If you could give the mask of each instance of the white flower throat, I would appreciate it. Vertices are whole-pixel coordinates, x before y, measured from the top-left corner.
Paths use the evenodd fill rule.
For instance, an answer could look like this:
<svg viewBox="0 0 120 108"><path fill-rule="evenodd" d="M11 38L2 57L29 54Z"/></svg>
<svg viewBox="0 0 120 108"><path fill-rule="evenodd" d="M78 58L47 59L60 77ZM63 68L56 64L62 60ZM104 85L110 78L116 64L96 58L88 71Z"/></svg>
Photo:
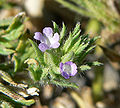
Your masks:
<svg viewBox="0 0 120 108"><path fill-rule="evenodd" d="M63 67L63 71L69 73L71 73L71 66L66 64L64 64Z"/></svg>
<svg viewBox="0 0 120 108"><path fill-rule="evenodd" d="M52 35L51 37L47 38L49 37L43 37L45 38L45 42L49 47L54 41Z"/></svg>

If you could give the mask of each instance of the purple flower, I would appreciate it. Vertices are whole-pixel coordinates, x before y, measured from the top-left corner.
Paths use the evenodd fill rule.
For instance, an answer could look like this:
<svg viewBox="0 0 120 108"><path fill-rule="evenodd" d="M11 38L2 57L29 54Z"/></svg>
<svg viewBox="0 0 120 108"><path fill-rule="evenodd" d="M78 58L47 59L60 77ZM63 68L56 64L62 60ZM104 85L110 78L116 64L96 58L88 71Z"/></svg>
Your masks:
<svg viewBox="0 0 120 108"><path fill-rule="evenodd" d="M67 79L71 76L74 76L77 72L77 68L76 64L70 61L67 62L63 64L61 61L60 65L60 69L62 76L66 79Z"/></svg>
<svg viewBox="0 0 120 108"><path fill-rule="evenodd" d="M58 48L60 45L59 41L58 43L59 39L59 34L58 33L54 33L53 35L53 31L51 27L45 27L43 30L43 36L42 33L38 32L35 33L34 39L39 40L41 42L38 47L39 47L39 49L43 52L44 52L49 49L54 48Z"/></svg>

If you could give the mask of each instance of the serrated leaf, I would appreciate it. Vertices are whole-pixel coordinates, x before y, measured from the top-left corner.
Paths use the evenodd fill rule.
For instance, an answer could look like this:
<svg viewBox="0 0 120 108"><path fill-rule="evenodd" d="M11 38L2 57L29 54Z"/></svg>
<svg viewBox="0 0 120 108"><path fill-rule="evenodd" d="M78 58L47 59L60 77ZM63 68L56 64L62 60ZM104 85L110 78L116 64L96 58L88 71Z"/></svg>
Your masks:
<svg viewBox="0 0 120 108"><path fill-rule="evenodd" d="M87 65L81 65L80 67L81 71L86 71L91 69L91 67Z"/></svg>
<svg viewBox="0 0 120 108"><path fill-rule="evenodd" d="M44 61L44 57L43 54L39 49L36 43L34 42L30 39L29 40L30 44L31 43L34 50L36 54L36 56L41 64L41 65L45 65Z"/></svg>
<svg viewBox="0 0 120 108"><path fill-rule="evenodd" d="M0 47L0 54L3 55L9 55L15 52L15 50L9 49L2 47Z"/></svg>

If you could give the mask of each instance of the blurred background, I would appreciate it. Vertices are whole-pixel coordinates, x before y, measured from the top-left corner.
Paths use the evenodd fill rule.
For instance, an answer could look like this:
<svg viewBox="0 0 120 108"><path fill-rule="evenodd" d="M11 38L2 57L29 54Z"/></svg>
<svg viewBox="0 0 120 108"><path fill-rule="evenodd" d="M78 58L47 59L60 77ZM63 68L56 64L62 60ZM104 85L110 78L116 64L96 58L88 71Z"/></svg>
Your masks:
<svg viewBox="0 0 120 108"><path fill-rule="evenodd" d="M87 59L98 60L104 64L104 65L96 68L96 67L91 70L87 72L82 72L80 75L70 79L75 82L79 85L79 89L66 88L56 87L52 85L43 86L40 92L40 97L36 97L36 104L30 107L33 108L120 108L120 0L0 0L0 19L4 19L15 15L20 12L25 12L29 18L29 19L25 24L32 34L37 31L42 32L42 29L47 26L52 26L52 21L54 21L61 27L63 21L67 27L68 31L74 27L77 22L80 22L81 26L81 34L88 34L92 37L100 35L101 39L96 42L97 46L95 50L94 55L89 55Z"/></svg>

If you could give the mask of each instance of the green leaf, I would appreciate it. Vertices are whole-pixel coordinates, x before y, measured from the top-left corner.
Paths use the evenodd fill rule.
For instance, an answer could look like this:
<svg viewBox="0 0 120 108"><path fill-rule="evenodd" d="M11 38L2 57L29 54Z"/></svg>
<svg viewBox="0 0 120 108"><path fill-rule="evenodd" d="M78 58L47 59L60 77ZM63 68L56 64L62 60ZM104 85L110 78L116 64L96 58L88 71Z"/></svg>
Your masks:
<svg viewBox="0 0 120 108"><path fill-rule="evenodd" d="M80 23L78 22L75 27L72 33L73 36L77 34L76 33L80 32Z"/></svg>
<svg viewBox="0 0 120 108"><path fill-rule="evenodd" d="M95 61L91 64L94 66L100 66L104 64L97 61Z"/></svg>
<svg viewBox="0 0 120 108"><path fill-rule="evenodd" d="M56 64L55 66L54 57L52 56L53 55L47 52L45 52L44 55L44 59L45 63L49 66L48 67L52 69L54 73L59 74L60 74L60 72L59 68L57 68Z"/></svg>
<svg viewBox="0 0 120 108"><path fill-rule="evenodd" d="M79 38L80 32L80 30L73 38L72 36L71 46L70 44L69 50L73 50L76 51L76 47L77 48L79 47L77 47L81 42L81 38ZM74 49L74 48L75 48L75 49Z"/></svg>
<svg viewBox="0 0 120 108"><path fill-rule="evenodd" d="M23 53L22 51L22 53L19 58L20 58L21 63L22 63L27 59L31 57L33 58L35 56L33 48L28 45L27 46L24 51Z"/></svg>
<svg viewBox="0 0 120 108"><path fill-rule="evenodd" d="M0 37L0 45L5 47L10 48L13 46L11 44L14 42L10 43L10 41L7 41L9 40L2 38L4 37Z"/></svg>
<svg viewBox="0 0 120 108"><path fill-rule="evenodd" d="M18 72L17 71L19 68L20 64L20 60L17 58L19 57L13 56L14 64L14 72Z"/></svg>
<svg viewBox="0 0 120 108"><path fill-rule="evenodd" d="M15 51L11 49L7 49L3 47L0 47L0 54L3 55L9 55L15 52Z"/></svg>
<svg viewBox="0 0 120 108"><path fill-rule="evenodd" d="M63 56L61 58L61 62L64 63L68 61L72 60L74 53L75 52L71 51L69 52Z"/></svg>
<svg viewBox="0 0 120 108"><path fill-rule="evenodd" d="M75 42L76 42L80 35L81 31L79 30L74 36L72 40L73 45ZM72 33L72 35L73 35L73 34Z"/></svg>
<svg viewBox="0 0 120 108"><path fill-rule="evenodd" d="M87 43L90 41L89 35L87 34L79 36L81 37L81 43L84 43L82 42Z"/></svg>
<svg viewBox="0 0 120 108"><path fill-rule="evenodd" d="M90 53L90 51L91 51L97 46L95 45L93 46L91 46L91 47L86 50L88 51L85 51L83 55L82 54L79 60L80 61L81 61L85 58L88 53Z"/></svg>
<svg viewBox="0 0 120 108"><path fill-rule="evenodd" d="M49 70L48 68L44 68L42 69L43 73L41 75L40 80L43 80L47 78Z"/></svg>
<svg viewBox="0 0 120 108"><path fill-rule="evenodd" d="M70 31L68 39L66 40L64 46L63 47L63 51L66 53L71 45L72 39L72 33Z"/></svg>
<svg viewBox="0 0 120 108"><path fill-rule="evenodd" d="M77 39L79 40L74 44L70 50L70 51L74 51L72 52L76 53L76 51L79 47L81 39Z"/></svg>
<svg viewBox="0 0 120 108"><path fill-rule="evenodd" d="M91 46L91 47L87 49L87 52L86 50L83 54L79 54L82 56L79 58L79 61L81 61L85 58L88 53L90 53L90 51L91 51L97 46L95 45L93 46Z"/></svg>
<svg viewBox="0 0 120 108"><path fill-rule="evenodd" d="M31 43L34 50L36 54L36 56L38 59L41 65L45 65L44 61L44 57L43 54L39 49L37 44L30 39L29 40L30 44Z"/></svg>
<svg viewBox="0 0 120 108"><path fill-rule="evenodd" d="M49 65L50 66L55 66L55 64L53 58L51 54L47 52L45 52L44 55L44 59L45 63Z"/></svg>
<svg viewBox="0 0 120 108"><path fill-rule="evenodd" d="M89 44L90 43L87 43L83 45L81 44L75 53L77 55L83 52L85 49Z"/></svg>
<svg viewBox="0 0 120 108"><path fill-rule="evenodd" d="M96 36L94 37L90 40L90 44L96 43L94 42L102 37L100 36Z"/></svg>
<svg viewBox="0 0 120 108"><path fill-rule="evenodd" d="M13 48L15 43L9 41L5 42L0 41L0 45L5 47L8 48Z"/></svg>
<svg viewBox="0 0 120 108"><path fill-rule="evenodd" d="M0 27L8 26L12 23L13 17L11 17L6 19L0 20Z"/></svg>
<svg viewBox="0 0 120 108"><path fill-rule="evenodd" d="M62 29L60 33L60 41L62 41L66 33L66 27L64 23L63 22L62 26L63 24Z"/></svg>
<svg viewBox="0 0 120 108"><path fill-rule="evenodd" d="M51 80L51 84L54 84L58 86L58 85L62 87L69 87L78 88L78 86L74 83L69 82L65 80L59 80L61 81L55 80Z"/></svg>
<svg viewBox="0 0 120 108"><path fill-rule="evenodd" d="M12 41L10 40L15 40L19 38L22 34L22 33L24 30L24 25L22 25L17 28L4 35L3 34L4 39L8 40Z"/></svg>
<svg viewBox="0 0 120 108"><path fill-rule="evenodd" d="M26 70L29 70L30 77L35 81L38 81L36 71L32 68L34 67L30 67Z"/></svg>
<svg viewBox="0 0 120 108"><path fill-rule="evenodd" d="M57 24L53 21L54 32L57 33L55 32L59 33L59 28Z"/></svg>
<svg viewBox="0 0 120 108"><path fill-rule="evenodd" d="M12 22L8 28L7 28L6 32L8 32L12 31L12 30L17 28L18 27L22 24L23 24L23 23L25 19L25 14L26 13L23 12L19 13L14 17Z"/></svg>
<svg viewBox="0 0 120 108"><path fill-rule="evenodd" d="M29 73L31 77L34 81L39 81L42 73L43 73L42 69L39 64L39 63L36 59L30 58L32 59L28 59L23 63L27 63L29 67L28 68L27 70L29 70Z"/></svg>
<svg viewBox="0 0 120 108"><path fill-rule="evenodd" d="M91 69L91 67L87 65L81 65L80 67L81 71L86 71Z"/></svg>

